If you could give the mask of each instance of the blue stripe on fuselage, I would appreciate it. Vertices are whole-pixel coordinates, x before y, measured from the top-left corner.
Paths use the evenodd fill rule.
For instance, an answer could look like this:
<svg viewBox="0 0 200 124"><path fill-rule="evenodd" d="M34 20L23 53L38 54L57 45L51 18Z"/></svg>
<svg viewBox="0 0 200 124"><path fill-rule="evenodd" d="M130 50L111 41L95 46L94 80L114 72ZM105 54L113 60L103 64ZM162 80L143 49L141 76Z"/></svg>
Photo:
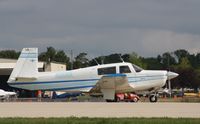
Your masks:
<svg viewBox="0 0 200 124"><path fill-rule="evenodd" d="M92 81L96 81L100 79L86 79L84 80L70 80L56 81L48 81L34 82L20 82L10 83L8 84L15 85L24 85L37 84L46 84L57 83L61 83L74 82L81 82Z"/></svg>
<svg viewBox="0 0 200 124"><path fill-rule="evenodd" d="M52 91L65 90L72 90L77 89L90 88L94 87L96 85L89 85L87 86L80 86L72 87L62 88L58 88L46 89L41 89L43 90L50 91L54 90Z"/></svg>
<svg viewBox="0 0 200 124"><path fill-rule="evenodd" d="M101 79L83 79L81 80L69 80L53 81L49 81L33 82L21 82L9 83L9 85L31 85L36 84L34 85L43 84L47 84L58 83L62 83L73 82L71 83L76 82L82 82L97 81ZM142 76L132 77L128 77L128 81L131 83L137 82L150 80L154 80L163 79L163 75L159 75L157 76ZM152 78L153 77L155 78Z"/></svg>

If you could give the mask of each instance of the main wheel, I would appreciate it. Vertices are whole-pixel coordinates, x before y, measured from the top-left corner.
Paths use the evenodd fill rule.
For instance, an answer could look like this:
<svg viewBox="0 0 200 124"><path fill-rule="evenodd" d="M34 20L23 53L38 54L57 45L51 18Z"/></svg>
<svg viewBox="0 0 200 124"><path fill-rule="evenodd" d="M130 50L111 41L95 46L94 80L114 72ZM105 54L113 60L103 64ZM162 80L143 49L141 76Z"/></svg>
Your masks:
<svg viewBox="0 0 200 124"><path fill-rule="evenodd" d="M106 102L116 102L116 100L114 100L106 99Z"/></svg>
<svg viewBox="0 0 200 124"><path fill-rule="evenodd" d="M119 97L116 97L115 100L116 102L120 102L121 101Z"/></svg>
<svg viewBox="0 0 200 124"><path fill-rule="evenodd" d="M150 102L157 102L157 96L155 95L151 95L149 98Z"/></svg>
<svg viewBox="0 0 200 124"><path fill-rule="evenodd" d="M136 98L133 98L131 102L138 102L138 98L134 97Z"/></svg>
<svg viewBox="0 0 200 124"><path fill-rule="evenodd" d="M112 100L108 99L106 99L106 102L112 102Z"/></svg>

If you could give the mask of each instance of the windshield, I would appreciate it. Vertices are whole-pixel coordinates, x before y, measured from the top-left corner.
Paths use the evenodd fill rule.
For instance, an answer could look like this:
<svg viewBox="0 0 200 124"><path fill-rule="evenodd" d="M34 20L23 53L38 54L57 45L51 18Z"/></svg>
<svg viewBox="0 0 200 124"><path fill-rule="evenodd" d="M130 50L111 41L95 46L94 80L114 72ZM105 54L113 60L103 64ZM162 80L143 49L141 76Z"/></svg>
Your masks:
<svg viewBox="0 0 200 124"><path fill-rule="evenodd" d="M142 68L137 66L133 64L132 65L136 72L141 72L143 69Z"/></svg>

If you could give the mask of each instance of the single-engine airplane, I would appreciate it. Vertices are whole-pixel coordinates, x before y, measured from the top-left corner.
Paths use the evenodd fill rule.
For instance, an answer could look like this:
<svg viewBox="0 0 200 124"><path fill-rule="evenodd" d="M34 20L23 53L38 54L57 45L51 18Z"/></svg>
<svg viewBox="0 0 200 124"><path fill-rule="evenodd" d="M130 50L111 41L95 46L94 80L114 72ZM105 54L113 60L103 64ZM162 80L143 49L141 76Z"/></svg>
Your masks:
<svg viewBox="0 0 200 124"><path fill-rule="evenodd" d="M23 89L31 90L58 91L58 90L70 92L71 91L77 91L95 93L102 93L104 98L108 101L112 100L116 100L116 93L133 93L148 92L150 97L149 98L151 102L157 102L157 92L160 88L164 86L167 80L169 80L178 76L178 74L173 72L153 70L145 70L133 64L125 62L118 63L97 65L95 66L77 69L73 70L53 72L38 72L37 64L38 62L38 48L23 48L23 49L17 62L15 67L12 72L7 82L10 86Z"/></svg>

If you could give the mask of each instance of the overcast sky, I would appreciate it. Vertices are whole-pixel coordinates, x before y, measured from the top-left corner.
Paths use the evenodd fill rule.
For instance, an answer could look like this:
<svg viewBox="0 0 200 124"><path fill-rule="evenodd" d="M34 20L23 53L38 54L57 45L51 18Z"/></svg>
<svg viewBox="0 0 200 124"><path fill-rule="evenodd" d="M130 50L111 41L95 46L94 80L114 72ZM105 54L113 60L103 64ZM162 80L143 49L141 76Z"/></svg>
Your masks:
<svg viewBox="0 0 200 124"><path fill-rule="evenodd" d="M92 56L107 55L111 53L129 53L133 51L144 57L156 56L165 52L180 49L186 49L192 53L200 52L200 0L0 0L0 49L13 49L20 50L24 47L38 47L40 52L45 51L47 46L52 46L57 49L62 49L66 51L73 49L75 53L86 52Z"/></svg>

